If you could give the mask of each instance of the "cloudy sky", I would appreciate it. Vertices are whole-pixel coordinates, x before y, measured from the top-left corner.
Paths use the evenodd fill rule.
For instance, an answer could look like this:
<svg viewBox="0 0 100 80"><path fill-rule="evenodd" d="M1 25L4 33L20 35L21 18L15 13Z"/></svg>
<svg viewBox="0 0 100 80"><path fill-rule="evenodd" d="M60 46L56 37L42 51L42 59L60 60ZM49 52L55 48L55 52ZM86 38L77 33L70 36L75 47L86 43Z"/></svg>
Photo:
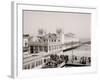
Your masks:
<svg viewBox="0 0 100 80"><path fill-rule="evenodd" d="M24 15L23 16L24 23L23 21L23 28L24 34L37 35L38 32L37 32L39 28L43 28L45 31L50 32L54 32L57 30L55 29L61 28L62 28L62 29L65 34L68 33L72 33L76 35L77 37L82 38L90 38L91 24L90 26L91 22L91 14L74 13L68 13L58 12L54 12L38 11L23 11Z"/></svg>

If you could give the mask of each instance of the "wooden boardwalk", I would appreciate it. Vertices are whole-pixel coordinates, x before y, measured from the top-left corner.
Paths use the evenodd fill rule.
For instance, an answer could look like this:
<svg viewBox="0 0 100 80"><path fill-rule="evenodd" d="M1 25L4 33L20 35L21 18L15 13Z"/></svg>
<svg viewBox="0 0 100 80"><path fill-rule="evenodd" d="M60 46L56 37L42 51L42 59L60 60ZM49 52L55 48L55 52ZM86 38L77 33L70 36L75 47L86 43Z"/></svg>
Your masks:
<svg viewBox="0 0 100 80"><path fill-rule="evenodd" d="M83 64L76 62L71 63L73 62L71 62L67 62L69 63L66 63L60 66L61 67L67 66L66 67L68 66L69 67L75 67L86 66L90 66L90 64Z"/></svg>

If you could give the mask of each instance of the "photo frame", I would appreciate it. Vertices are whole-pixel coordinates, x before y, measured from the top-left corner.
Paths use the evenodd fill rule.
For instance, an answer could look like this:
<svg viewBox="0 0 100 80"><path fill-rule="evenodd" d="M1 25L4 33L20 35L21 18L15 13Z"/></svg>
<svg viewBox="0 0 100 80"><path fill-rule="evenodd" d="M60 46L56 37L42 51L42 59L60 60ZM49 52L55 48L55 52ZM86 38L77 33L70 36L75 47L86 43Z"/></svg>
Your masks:
<svg viewBox="0 0 100 80"><path fill-rule="evenodd" d="M12 18L12 36L11 34L12 38L12 48L11 59L12 57L11 62L11 75L13 78L22 77L26 78L27 77L36 77L40 76L42 77L47 76L64 75L70 74L83 73L89 73L96 72L97 58L94 47L95 45L95 32L96 28L95 30L96 24L96 8L92 7L88 7L84 6L86 7L71 6L67 6L51 5L44 5L28 3L16 2L12 2L12 7L11 5L12 11L11 10ZM89 14L90 16L90 22L89 24L91 28L90 27L91 39L91 66L81 67L75 68L77 67L67 68L54 68L40 69L24 70L23 69L23 35L24 29L25 27L23 26L24 22L23 15L25 18L24 14L24 11L40 11L39 15L40 14L43 14L40 12L46 11L44 12L49 12L56 13L54 12L61 13L66 13L62 15L65 15L67 13L72 13ZM45 24L50 24L47 22L49 21L45 22ZM48 27L49 31L51 27ZM31 15L33 14L28 14ZM38 20L40 19L39 17ZM48 17L47 15L46 17ZM51 22L53 22L52 20Z"/></svg>

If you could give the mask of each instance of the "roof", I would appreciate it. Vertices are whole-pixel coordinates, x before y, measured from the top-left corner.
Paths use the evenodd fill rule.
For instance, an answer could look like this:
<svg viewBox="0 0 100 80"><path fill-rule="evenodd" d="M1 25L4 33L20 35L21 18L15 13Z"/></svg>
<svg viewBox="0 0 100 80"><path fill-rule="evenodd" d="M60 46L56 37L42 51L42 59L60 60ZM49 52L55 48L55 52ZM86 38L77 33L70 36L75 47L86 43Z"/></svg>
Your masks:
<svg viewBox="0 0 100 80"><path fill-rule="evenodd" d="M53 33L49 33L44 36L42 37L45 39L56 39L57 38L57 34Z"/></svg>

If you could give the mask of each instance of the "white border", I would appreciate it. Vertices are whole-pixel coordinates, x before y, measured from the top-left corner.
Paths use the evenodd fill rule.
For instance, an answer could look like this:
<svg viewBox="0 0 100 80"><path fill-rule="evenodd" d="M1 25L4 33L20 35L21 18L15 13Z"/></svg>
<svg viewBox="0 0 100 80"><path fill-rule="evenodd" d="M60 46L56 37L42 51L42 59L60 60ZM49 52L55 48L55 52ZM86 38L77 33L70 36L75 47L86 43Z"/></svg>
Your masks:
<svg viewBox="0 0 100 80"><path fill-rule="evenodd" d="M89 7L91 8L87 7L89 8L84 7L62 6L46 5L27 4L23 3L17 3L13 2L12 5L13 9L12 7L12 17L13 15L12 22L12 34L13 32L12 39L13 43L12 48L12 74L11 72L12 77L25 77L23 78L32 77L30 78L35 77L41 77L50 76L48 77L57 75L60 76L58 75L63 75L75 73L85 73L96 72L97 59L95 48L94 50L93 46L95 46L95 39L96 27L95 29L96 25L96 8L93 8ZM49 11L66 12L71 12L86 13L90 13L91 15L91 34L92 34L91 38L92 44L91 43L92 47L91 48L92 48L91 55L92 60L91 67L82 67L78 68L72 67L74 68L68 68L46 69L40 69L36 70L38 69L28 70L22 70L22 11L23 9L28 10L38 10Z"/></svg>

